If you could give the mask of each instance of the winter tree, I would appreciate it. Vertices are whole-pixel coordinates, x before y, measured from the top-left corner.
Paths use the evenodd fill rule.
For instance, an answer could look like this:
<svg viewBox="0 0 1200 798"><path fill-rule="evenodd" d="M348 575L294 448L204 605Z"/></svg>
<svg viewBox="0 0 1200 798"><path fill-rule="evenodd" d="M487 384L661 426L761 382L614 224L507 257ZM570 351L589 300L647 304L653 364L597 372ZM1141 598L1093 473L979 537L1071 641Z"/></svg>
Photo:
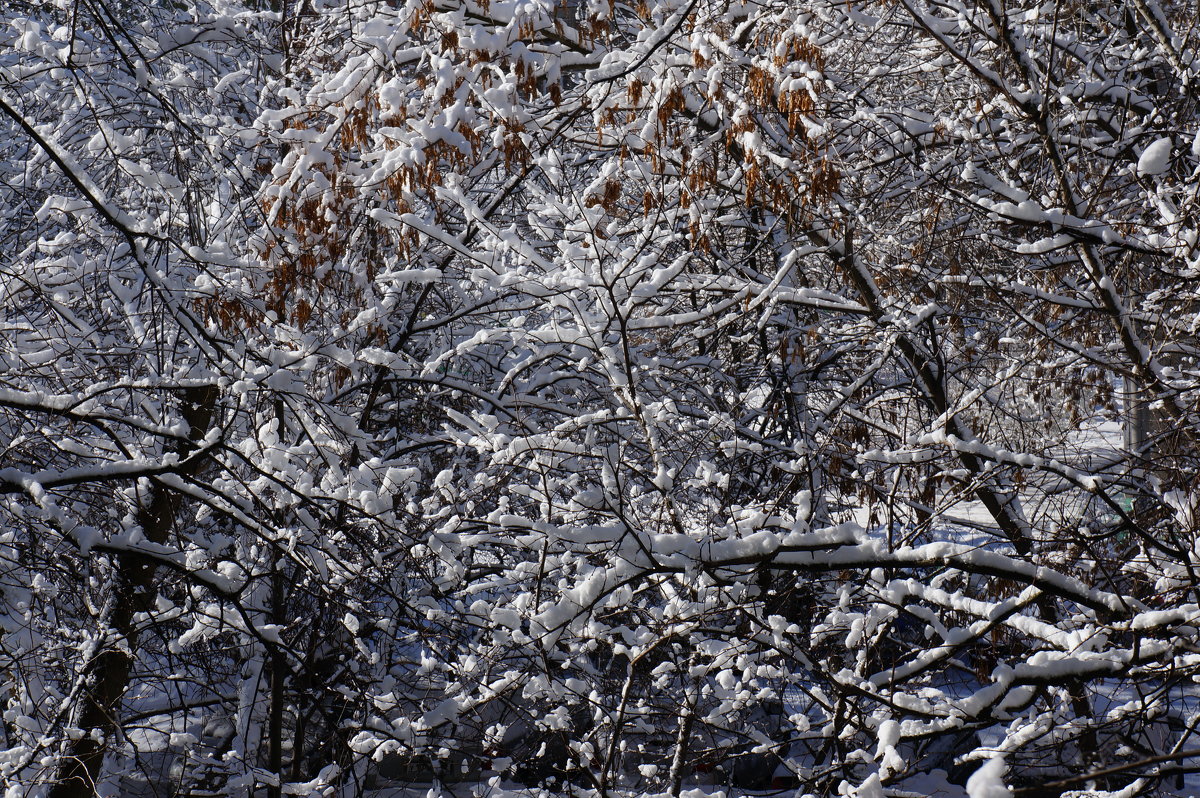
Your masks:
<svg viewBox="0 0 1200 798"><path fill-rule="evenodd" d="M774 786L801 795L912 795L954 782L971 795L1165 792L1196 765L1196 361L1196 31L1186 3L951 2L801 3L644 2L66 0L6 7L0 41L3 346L0 564L3 781L15 795L358 795L388 783L608 794Z"/></svg>

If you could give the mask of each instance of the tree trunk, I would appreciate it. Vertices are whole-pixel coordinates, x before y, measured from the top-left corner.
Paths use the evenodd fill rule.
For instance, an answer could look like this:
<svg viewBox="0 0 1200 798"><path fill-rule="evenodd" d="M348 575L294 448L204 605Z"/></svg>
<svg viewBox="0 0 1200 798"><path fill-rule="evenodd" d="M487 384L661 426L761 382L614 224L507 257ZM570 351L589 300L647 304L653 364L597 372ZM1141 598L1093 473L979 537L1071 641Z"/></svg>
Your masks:
<svg viewBox="0 0 1200 798"><path fill-rule="evenodd" d="M116 554L114 558L114 568L106 617L100 618L105 639L99 652L83 665L84 689L72 725L82 731L82 736L66 745L49 798L86 798L95 795L102 763L118 725L119 704L127 688L138 641L134 621L136 614L153 610L158 595L155 580L157 568L153 561L135 554ZM183 459L193 452L211 425L217 396L215 387L190 388L183 392L182 415L189 426L188 441L170 447ZM178 498L160 483L154 483L136 515L146 540L156 544L166 543L178 505ZM192 474L199 470L199 462L181 464L179 473Z"/></svg>
<svg viewBox="0 0 1200 798"><path fill-rule="evenodd" d="M691 737L695 719L695 710L698 699L698 688L697 681L690 672L695 663L695 654L688 658L688 667L684 677L688 680L676 734L675 747L669 772L670 796L678 798L681 794L685 768L690 750Z"/></svg>
<svg viewBox="0 0 1200 798"><path fill-rule="evenodd" d="M268 798L280 798L282 794L281 782L284 778L283 767L284 706L286 701L286 660L277 650L268 654L269 674L268 738L267 767L276 779L274 784L268 785L267 794ZM284 578L277 566L272 576L272 623L281 624L284 620L283 606L285 595ZM298 762L302 754L301 749L293 749L293 765Z"/></svg>

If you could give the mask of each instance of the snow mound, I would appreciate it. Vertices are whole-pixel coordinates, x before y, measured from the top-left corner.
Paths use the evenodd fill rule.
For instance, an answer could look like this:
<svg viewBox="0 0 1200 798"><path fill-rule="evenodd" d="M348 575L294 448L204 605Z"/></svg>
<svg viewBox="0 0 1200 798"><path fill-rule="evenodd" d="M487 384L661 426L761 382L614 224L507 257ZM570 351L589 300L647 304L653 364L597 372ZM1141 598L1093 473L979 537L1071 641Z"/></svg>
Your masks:
<svg viewBox="0 0 1200 798"><path fill-rule="evenodd" d="M1013 791L1003 782L1003 777L1006 771L1006 767L1002 757L994 757L981 766L968 780L966 787L969 798L1011 798Z"/></svg>
<svg viewBox="0 0 1200 798"><path fill-rule="evenodd" d="M1172 140L1168 137L1156 140L1145 149L1139 158L1136 169L1139 176L1157 175L1167 171L1172 148Z"/></svg>

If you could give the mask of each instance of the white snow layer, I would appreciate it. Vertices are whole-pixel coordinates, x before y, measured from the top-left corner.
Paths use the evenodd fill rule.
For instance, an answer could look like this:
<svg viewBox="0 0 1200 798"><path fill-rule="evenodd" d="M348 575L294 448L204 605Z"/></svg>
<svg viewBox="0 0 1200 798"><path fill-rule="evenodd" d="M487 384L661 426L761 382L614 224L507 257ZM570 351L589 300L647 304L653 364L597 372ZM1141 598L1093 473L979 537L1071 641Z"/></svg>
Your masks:
<svg viewBox="0 0 1200 798"><path fill-rule="evenodd" d="M1003 777L1006 771L1006 766L1002 757L994 757L981 766L968 780L966 787L969 798L1011 798L1013 792L1004 782Z"/></svg>
<svg viewBox="0 0 1200 798"><path fill-rule="evenodd" d="M1167 171L1172 148L1172 139L1167 137L1156 140L1145 149L1139 158L1136 169L1140 176L1156 175Z"/></svg>

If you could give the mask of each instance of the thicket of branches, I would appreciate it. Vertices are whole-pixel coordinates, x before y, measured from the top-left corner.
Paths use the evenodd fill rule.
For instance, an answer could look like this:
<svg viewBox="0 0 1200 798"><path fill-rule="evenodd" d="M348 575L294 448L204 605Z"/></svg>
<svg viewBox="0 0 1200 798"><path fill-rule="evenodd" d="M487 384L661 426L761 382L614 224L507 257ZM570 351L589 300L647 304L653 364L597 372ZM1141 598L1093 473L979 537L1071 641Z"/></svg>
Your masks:
<svg viewBox="0 0 1200 798"><path fill-rule="evenodd" d="M1192 3L1165 1L906 0L733 3L716 0L49 0L0 10L0 780L12 795L356 795L388 778L670 795L703 780L827 795L900 795L936 769L959 782L988 759L974 792L1003 779L1022 795L1088 788L1128 795L1169 788L1200 745L1187 697L1200 668L1197 425L1198 35Z"/></svg>

